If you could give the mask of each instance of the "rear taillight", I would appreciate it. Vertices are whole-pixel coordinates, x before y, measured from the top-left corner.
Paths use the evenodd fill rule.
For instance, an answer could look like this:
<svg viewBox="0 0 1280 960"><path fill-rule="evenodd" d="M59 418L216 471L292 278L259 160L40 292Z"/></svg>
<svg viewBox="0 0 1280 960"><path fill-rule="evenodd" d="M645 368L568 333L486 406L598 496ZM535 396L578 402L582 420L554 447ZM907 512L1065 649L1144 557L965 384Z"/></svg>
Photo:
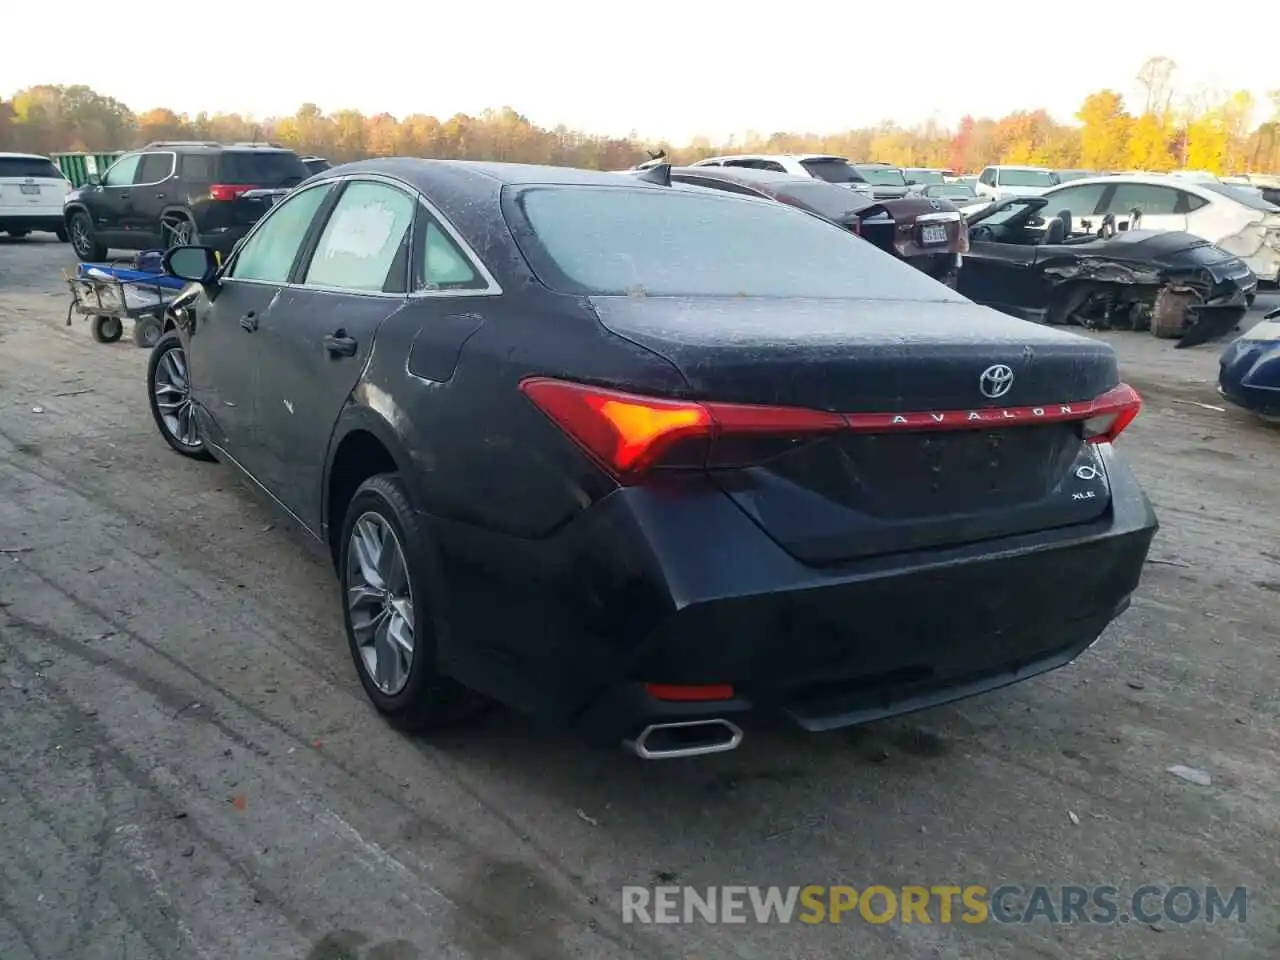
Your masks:
<svg viewBox="0 0 1280 960"><path fill-rule="evenodd" d="M737 466L760 462L818 435L844 429L846 420L838 414L795 408L680 401L642 396L540 377L522 381L521 390L549 417L622 482L655 467L699 468Z"/></svg>
<svg viewBox="0 0 1280 960"><path fill-rule="evenodd" d="M210 187L210 198L217 201L231 201L236 199L245 193L251 190L257 189L257 187L250 185L239 185L215 184Z"/></svg>
<svg viewBox="0 0 1280 960"><path fill-rule="evenodd" d="M622 483L636 482L646 471L657 468L711 469L755 465L826 434L846 430L859 433L894 433L996 429L1047 423L1079 422L1086 443L1111 443L1139 414L1142 400L1134 389L1122 383L1091 401L1029 407L939 411L843 414L802 408L676 400L642 396L576 383L537 377L522 381L519 388L544 413Z"/></svg>
<svg viewBox="0 0 1280 960"><path fill-rule="evenodd" d="M1128 384L1120 384L1094 400L1090 405L1090 415L1081 422L1084 439L1091 443L1110 443L1134 421L1141 411L1142 403L1140 395Z"/></svg>

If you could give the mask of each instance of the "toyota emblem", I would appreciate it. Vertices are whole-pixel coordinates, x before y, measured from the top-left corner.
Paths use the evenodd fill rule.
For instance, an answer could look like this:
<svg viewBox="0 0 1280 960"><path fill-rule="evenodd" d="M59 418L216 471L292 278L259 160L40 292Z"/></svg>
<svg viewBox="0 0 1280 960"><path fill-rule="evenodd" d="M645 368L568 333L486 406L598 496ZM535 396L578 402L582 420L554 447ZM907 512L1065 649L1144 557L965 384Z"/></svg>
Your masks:
<svg viewBox="0 0 1280 960"><path fill-rule="evenodd" d="M989 399L998 399L1006 395L1011 389L1015 374L1007 364L994 364L985 369L980 376L980 392Z"/></svg>
<svg viewBox="0 0 1280 960"><path fill-rule="evenodd" d="M1075 472L1076 477L1081 480L1088 481L1096 479L1099 475L1098 469L1090 464L1079 466Z"/></svg>

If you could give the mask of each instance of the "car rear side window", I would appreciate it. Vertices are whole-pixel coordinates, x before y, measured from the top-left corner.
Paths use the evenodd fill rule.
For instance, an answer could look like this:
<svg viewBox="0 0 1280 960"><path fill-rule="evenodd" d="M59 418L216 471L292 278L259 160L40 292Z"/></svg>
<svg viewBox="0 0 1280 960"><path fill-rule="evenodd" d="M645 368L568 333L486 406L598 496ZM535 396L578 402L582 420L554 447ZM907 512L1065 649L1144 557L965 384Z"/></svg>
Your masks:
<svg viewBox="0 0 1280 960"><path fill-rule="evenodd" d="M1139 183L1118 183L1107 207L1108 212L1116 214L1126 214L1136 209L1140 214L1148 216L1175 214L1178 210L1179 191L1169 187Z"/></svg>
<svg viewBox="0 0 1280 960"><path fill-rule="evenodd" d="M173 171L175 158L172 153L163 152L143 153L139 167L134 179L135 184L141 185L159 183L169 178Z"/></svg>
<svg viewBox="0 0 1280 960"><path fill-rule="evenodd" d="M485 289L488 281L480 275L473 264L441 226L422 208L419 212L420 220L413 287L416 292L424 292L455 289Z"/></svg>
<svg viewBox="0 0 1280 960"><path fill-rule="evenodd" d="M287 151L267 150L226 150L221 153L217 182L235 185L249 185L267 188L273 187L294 186L311 175L296 153Z"/></svg>
<svg viewBox="0 0 1280 960"><path fill-rule="evenodd" d="M36 157L0 157L0 178L54 178L63 179L63 174L50 160Z"/></svg>
<svg viewBox="0 0 1280 960"><path fill-rule="evenodd" d="M282 284L288 282L292 269L315 215L334 187L332 182L307 189L289 196L268 213L240 250L228 274L231 278Z"/></svg>
<svg viewBox="0 0 1280 960"><path fill-rule="evenodd" d="M183 178L198 183L214 183L214 157L208 154L186 154L181 161L181 174Z"/></svg>
<svg viewBox="0 0 1280 960"><path fill-rule="evenodd" d="M557 291L589 295L852 298L930 300L958 300L959 296L908 265L834 225L783 204L762 203L709 192L627 188L558 186L527 188L506 198L506 213L517 240L540 281Z"/></svg>
<svg viewBox="0 0 1280 960"><path fill-rule="evenodd" d="M415 200L403 191L384 183L356 181L349 183L333 210L321 234L304 279L306 285L362 292L404 293L407 287L409 235L416 205Z"/></svg>

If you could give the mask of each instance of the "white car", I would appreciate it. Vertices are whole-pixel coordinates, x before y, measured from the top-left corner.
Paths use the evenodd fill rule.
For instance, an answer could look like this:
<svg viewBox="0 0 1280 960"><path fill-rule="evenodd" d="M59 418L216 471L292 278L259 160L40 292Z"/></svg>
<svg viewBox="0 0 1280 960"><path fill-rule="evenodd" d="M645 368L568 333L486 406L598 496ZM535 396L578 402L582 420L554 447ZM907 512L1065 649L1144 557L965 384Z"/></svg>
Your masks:
<svg viewBox="0 0 1280 960"><path fill-rule="evenodd" d="M689 166L711 166L734 167L788 173L848 186L858 192L871 197L872 188L865 178L847 158L831 155L801 154L797 155L737 155L706 158L695 162Z"/></svg>
<svg viewBox="0 0 1280 960"><path fill-rule="evenodd" d="M49 158L41 155L14 153L0 153L0 232L6 232L10 237L21 238L33 231L52 232L65 243L67 236L63 214L63 201L72 189L70 182Z"/></svg>
<svg viewBox="0 0 1280 960"><path fill-rule="evenodd" d="M1005 165L993 165L985 168L979 176L975 189L976 193L990 201L998 201L1015 197L1040 196L1059 182L1051 170L1040 167Z"/></svg>
<svg viewBox="0 0 1280 960"><path fill-rule="evenodd" d="M1042 212L1047 219L1065 211L1072 216L1072 232L1097 232L1105 215L1113 215L1117 229L1139 228L1157 230L1184 231L1207 240L1244 261L1261 281L1280 282L1280 208L1251 193L1219 182L1156 175L1121 176L1081 179L1050 189L1043 194L1049 201Z"/></svg>

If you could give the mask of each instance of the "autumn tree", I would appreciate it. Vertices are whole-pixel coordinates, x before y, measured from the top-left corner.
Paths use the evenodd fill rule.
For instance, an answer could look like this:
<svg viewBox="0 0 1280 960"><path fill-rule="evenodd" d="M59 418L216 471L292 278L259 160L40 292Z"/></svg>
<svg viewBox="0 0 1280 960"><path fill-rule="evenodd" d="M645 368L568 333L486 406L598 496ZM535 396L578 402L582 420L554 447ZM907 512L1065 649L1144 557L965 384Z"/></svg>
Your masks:
<svg viewBox="0 0 1280 960"><path fill-rule="evenodd" d="M1125 109L1122 96L1111 90L1103 90L1086 97L1076 115L1081 124L1081 163L1083 168L1102 171L1124 169L1126 146L1133 120Z"/></svg>

